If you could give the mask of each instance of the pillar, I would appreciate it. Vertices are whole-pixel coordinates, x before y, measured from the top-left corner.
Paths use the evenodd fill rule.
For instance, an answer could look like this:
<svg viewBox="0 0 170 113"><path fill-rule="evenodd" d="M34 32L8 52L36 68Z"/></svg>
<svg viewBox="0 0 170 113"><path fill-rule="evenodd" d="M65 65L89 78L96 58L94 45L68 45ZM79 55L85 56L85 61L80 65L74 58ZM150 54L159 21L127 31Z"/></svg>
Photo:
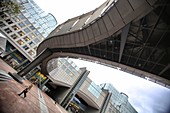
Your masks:
<svg viewBox="0 0 170 113"><path fill-rule="evenodd" d="M51 55L52 55L52 51L51 50L47 48L48 49L46 49L39 54L36 59L33 60L29 65L25 67L16 74L20 75L22 77L32 70L34 68L37 66L44 60Z"/></svg>
<svg viewBox="0 0 170 113"><path fill-rule="evenodd" d="M67 107L72 99L78 91L81 86L86 79L88 75L90 72L88 71L84 68L82 68L82 72L83 71L79 78L78 78L71 88L69 92L66 97L65 97L61 103L61 106L65 107L63 108L67 108Z"/></svg>

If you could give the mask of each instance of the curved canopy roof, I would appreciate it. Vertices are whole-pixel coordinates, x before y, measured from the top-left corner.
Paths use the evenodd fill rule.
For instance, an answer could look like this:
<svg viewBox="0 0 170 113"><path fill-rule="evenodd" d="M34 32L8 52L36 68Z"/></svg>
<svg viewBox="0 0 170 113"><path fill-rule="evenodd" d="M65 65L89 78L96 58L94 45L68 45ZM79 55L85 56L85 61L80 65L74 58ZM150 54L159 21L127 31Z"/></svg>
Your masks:
<svg viewBox="0 0 170 113"><path fill-rule="evenodd" d="M51 32L47 39L44 40L39 46L37 52L38 54L45 49L48 48L54 53L50 57L43 61L42 65L43 71L46 68L48 60L55 57L62 57L67 56L75 58L82 58L100 62L102 64L108 65L112 67L118 67L122 70L133 74L150 80L161 84L167 87L170 87L170 55L170 43L169 45L170 40L169 35L170 29L170 25L169 21L170 17L168 4L170 4L168 0L161 1L153 0L119 0L116 2L113 0L108 0L100 6L94 10L82 15L73 18L68 20L60 25L55 29Z"/></svg>

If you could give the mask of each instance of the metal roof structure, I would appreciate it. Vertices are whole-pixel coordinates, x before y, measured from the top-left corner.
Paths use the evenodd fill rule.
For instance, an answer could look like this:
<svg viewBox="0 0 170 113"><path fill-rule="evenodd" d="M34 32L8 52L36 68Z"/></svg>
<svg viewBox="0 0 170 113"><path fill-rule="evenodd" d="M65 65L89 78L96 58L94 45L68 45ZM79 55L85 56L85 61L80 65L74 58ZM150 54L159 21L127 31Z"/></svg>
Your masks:
<svg viewBox="0 0 170 113"><path fill-rule="evenodd" d="M53 58L58 57L67 57L87 59L88 60L98 62L98 63L113 67L117 67L121 70L152 81L162 85L166 87L170 87L170 25L170 13L169 0L108 0L100 6L94 10L82 15L73 18L68 20L60 25L55 29L51 32L47 39L44 40L39 46L36 53L40 54L44 49L48 48L54 53L42 62L42 67L45 73L47 73L46 68L48 61Z"/></svg>

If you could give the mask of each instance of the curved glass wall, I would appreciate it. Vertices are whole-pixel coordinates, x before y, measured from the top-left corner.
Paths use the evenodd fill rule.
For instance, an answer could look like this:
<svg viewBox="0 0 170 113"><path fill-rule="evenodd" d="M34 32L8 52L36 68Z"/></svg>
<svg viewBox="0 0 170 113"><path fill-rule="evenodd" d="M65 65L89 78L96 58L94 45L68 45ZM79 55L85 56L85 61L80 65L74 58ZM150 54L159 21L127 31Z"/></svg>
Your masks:
<svg viewBox="0 0 170 113"><path fill-rule="evenodd" d="M23 4L22 3L23 9L21 12L23 13L23 14L33 25L40 33L41 35L42 33L43 38L46 38L51 31L56 27L57 23L57 22L53 15L45 12L32 0L28 0L28 1Z"/></svg>

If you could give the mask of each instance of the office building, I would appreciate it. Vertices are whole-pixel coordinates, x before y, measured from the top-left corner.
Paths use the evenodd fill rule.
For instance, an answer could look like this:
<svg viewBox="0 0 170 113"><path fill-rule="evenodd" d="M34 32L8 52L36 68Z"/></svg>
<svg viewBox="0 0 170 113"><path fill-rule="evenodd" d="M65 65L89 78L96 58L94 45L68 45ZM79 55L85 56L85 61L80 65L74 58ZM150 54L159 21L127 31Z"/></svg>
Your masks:
<svg viewBox="0 0 170 113"><path fill-rule="evenodd" d="M73 62L68 58L59 58L57 59L51 59L48 63L47 69L49 73L48 80L49 81L42 85L44 85L42 89L43 90L58 103L70 112L73 113L137 113L136 111L131 105L128 101L128 99L127 95L123 93L119 93L111 84L103 84L99 86L94 83L91 79L87 77L89 73L89 71L84 68L80 68Z"/></svg>
<svg viewBox="0 0 170 113"><path fill-rule="evenodd" d="M31 61L36 57L36 50L38 46L57 25L57 22L53 15L45 12L32 0L17 0L17 1L22 7L20 12L18 15L14 15L10 16L9 14L5 13L0 14L0 19L1 17L0 24L0 29L1 33L7 37L8 43L8 47L6 51L12 54L8 54L8 55L11 55L7 57L6 58L11 61L8 62L12 62L15 66L12 65L12 67L23 67L18 65L22 63L23 62L28 64ZM10 56L11 56L13 57L11 58Z"/></svg>
<svg viewBox="0 0 170 113"><path fill-rule="evenodd" d="M115 107L122 113L137 113L137 112L129 102L128 100L128 96L124 93L120 93L114 88L112 84L108 83L103 83L105 84L100 84L100 87L103 89L109 90L110 93L112 93L111 100L111 104Z"/></svg>

